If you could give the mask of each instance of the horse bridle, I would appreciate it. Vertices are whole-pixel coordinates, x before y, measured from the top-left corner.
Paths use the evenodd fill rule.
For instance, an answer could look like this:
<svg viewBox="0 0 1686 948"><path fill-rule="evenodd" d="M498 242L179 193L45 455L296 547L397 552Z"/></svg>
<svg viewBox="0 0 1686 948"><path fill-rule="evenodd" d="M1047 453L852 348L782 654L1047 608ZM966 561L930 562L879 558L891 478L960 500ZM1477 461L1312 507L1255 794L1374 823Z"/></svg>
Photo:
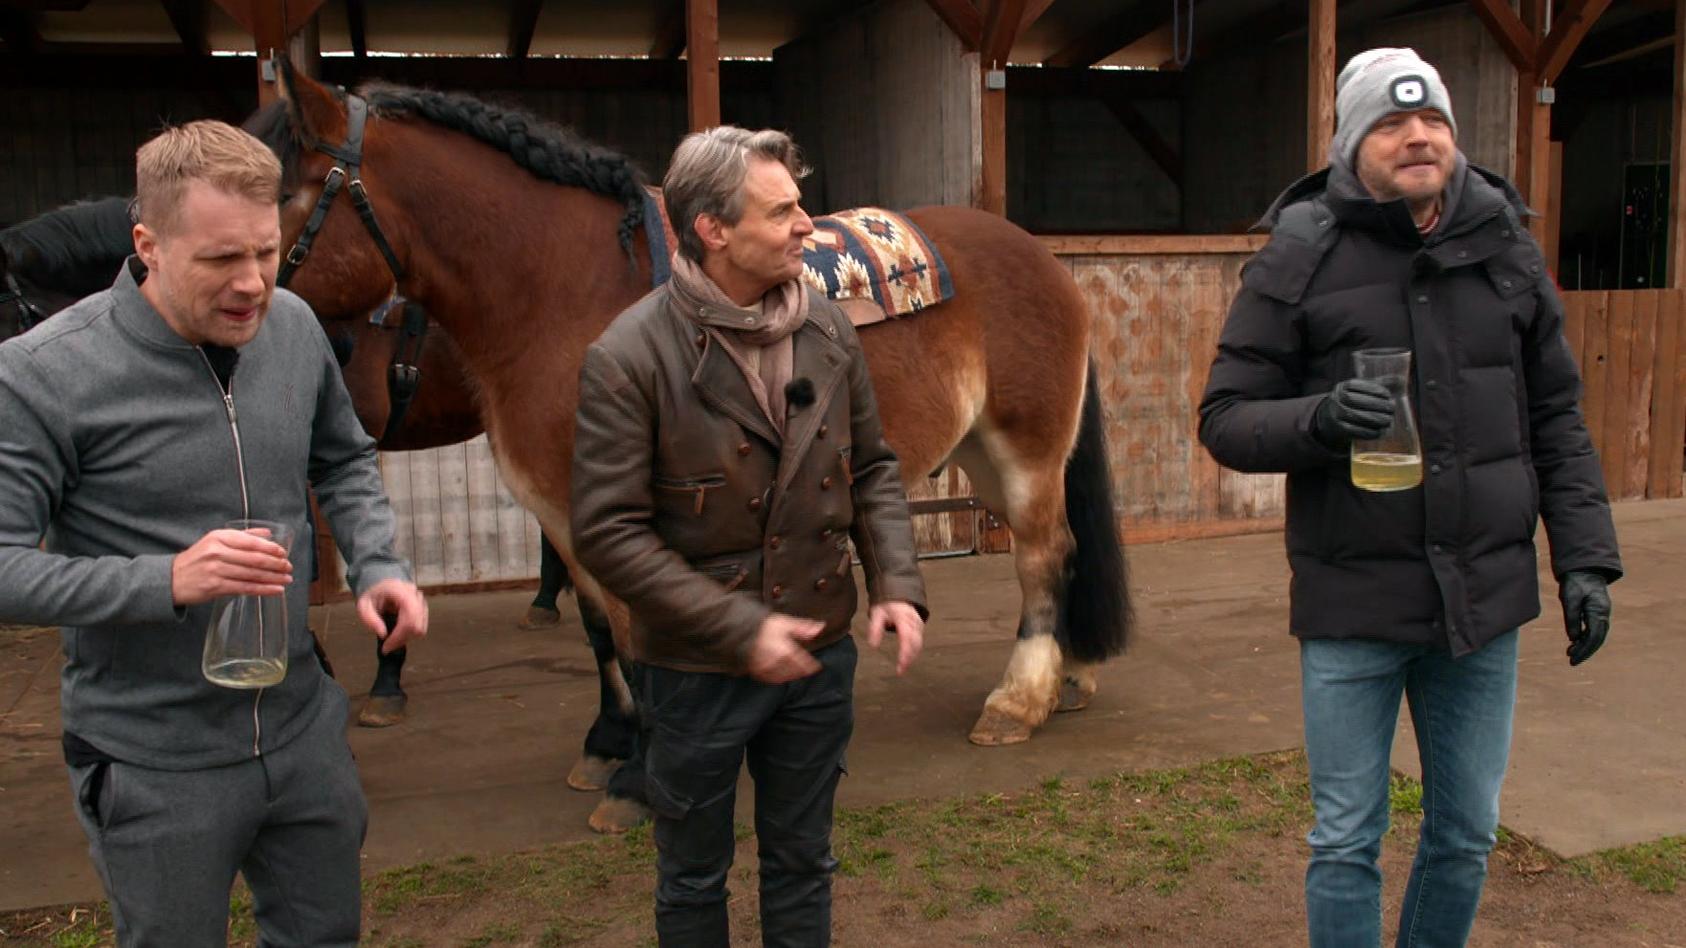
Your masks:
<svg viewBox="0 0 1686 948"><path fill-rule="evenodd" d="M385 441L396 431L415 396L420 380L419 362L429 320L421 304L406 299L397 293L397 284L405 277L405 270L381 228L359 174L369 105L362 97L347 94L348 131L345 143L339 147L317 141L312 148L336 160L324 179L321 195L296 242L288 251L278 270L276 284L283 287L306 261L322 225L341 189L345 189L362 223L388 265L394 280L394 291L387 301L371 315L371 325L390 329L386 319L394 308L402 307L401 335L388 371L387 380L391 410L380 440Z"/></svg>
<svg viewBox="0 0 1686 948"><path fill-rule="evenodd" d="M26 332L46 319L48 315L29 299L23 291L14 274L8 270L5 274L4 286L0 288L0 306L12 304L17 310L20 327L19 332Z"/></svg>

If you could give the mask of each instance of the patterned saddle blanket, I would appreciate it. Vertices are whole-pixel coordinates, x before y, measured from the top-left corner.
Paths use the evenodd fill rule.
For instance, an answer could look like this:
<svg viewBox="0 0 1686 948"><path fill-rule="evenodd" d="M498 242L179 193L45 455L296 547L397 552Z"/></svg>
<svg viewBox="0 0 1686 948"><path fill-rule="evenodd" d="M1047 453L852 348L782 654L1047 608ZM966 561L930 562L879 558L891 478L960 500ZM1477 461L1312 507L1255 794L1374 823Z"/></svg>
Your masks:
<svg viewBox="0 0 1686 948"><path fill-rule="evenodd" d="M815 232L804 240L804 276L812 286L840 304L854 325L860 326L912 314L952 298L955 292L947 266L924 233L904 215L880 208L863 207L814 218ZM649 189L645 218L656 284L664 283L670 275L668 256L676 245L671 223L657 189ZM661 221L660 233L652 224Z"/></svg>

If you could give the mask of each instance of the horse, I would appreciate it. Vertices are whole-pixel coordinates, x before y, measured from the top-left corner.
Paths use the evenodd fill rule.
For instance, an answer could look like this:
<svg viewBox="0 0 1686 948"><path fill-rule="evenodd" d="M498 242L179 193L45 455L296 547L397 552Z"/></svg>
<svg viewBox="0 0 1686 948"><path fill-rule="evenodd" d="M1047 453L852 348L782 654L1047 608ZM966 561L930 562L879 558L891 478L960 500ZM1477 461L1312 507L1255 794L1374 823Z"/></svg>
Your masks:
<svg viewBox="0 0 1686 948"><path fill-rule="evenodd" d="M383 451L417 450L458 443L480 435L482 428L469 385L453 343L439 331L428 334L424 323L417 329L414 311L395 298L382 309L399 311L399 316L377 310L393 328L378 327L370 318L337 321L328 333L360 423ZM0 231L0 340L19 334L89 294L109 287L114 273L133 250L129 198L109 197L67 205ZM400 680L407 650L381 653L377 644L377 669L369 695L359 710L358 721L362 726L383 727L401 722L408 702ZM546 578L552 595L572 584L564 571Z"/></svg>
<svg viewBox="0 0 1686 948"><path fill-rule="evenodd" d="M569 784L590 785L626 758L604 760L599 727L634 723L636 710L618 661L625 653L629 612L579 569L569 538L569 487L579 370L585 350L616 315L651 290L653 269L644 225L644 181L630 160L531 115L464 95L374 83L348 95L307 78L281 62L280 99L248 126L282 156L289 196L282 206L283 232L302 261L290 284L325 317L368 310L395 280L402 295L421 302L456 343L479 396L480 412L501 474L519 501L536 515L570 569L592 638L606 679L614 680L616 708L604 707ZM1096 665L1123 650L1131 621L1124 555L1113 506L1100 403L1089 352L1091 317L1070 273L1029 234L999 217L969 208L929 207L907 212L947 261L955 296L912 317L866 326L860 331L887 438L907 472L934 472L953 462L967 472L980 497L1011 526L1022 604L1014 652L968 736L975 744L996 745L1026 741L1054 710L1084 708L1096 693ZM347 178L358 181L349 202L335 198Z"/></svg>

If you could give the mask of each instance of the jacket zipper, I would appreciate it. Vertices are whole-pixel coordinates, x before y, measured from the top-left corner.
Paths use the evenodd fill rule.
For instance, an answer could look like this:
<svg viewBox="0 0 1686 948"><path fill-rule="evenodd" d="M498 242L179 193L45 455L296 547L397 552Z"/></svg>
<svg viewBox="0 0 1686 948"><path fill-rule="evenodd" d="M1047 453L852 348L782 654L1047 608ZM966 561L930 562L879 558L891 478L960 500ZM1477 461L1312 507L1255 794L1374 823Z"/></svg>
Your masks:
<svg viewBox="0 0 1686 948"><path fill-rule="evenodd" d="M249 493L244 471L243 451L239 429L237 413L232 396L231 386L225 387L202 348L197 349L221 394L227 419L229 423L236 453L237 470L242 503L242 519L250 519ZM254 737L252 747L254 757L261 756L261 721L260 714L261 700L265 689L260 688L255 691L253 707Z"/></svg>

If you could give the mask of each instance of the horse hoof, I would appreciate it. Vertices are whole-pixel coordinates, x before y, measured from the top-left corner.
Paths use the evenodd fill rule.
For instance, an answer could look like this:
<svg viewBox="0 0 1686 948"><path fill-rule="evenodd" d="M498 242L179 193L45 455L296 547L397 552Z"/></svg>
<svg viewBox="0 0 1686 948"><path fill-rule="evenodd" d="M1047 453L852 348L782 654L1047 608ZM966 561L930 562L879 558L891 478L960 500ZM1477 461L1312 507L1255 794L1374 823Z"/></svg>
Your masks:
<svg viewBox="0 0 1686 948"><path fill-rule="evenodd" d="M623 834L651 818L651 811L641 803L628 797L605 797L592 812L588 821L591 829L600 834L613 835Z"/></svg>
<svg viewBox="0 0 1686 948"><path fill-rule="evenodd" d="M534 630L555 627L560 624L560 610L531 606L524 617L516 624L520 630Z"/></svg>
<svg viewBox="0 0 1686 948"><path fill-rule="evenodd" d="M601 791L608 785L609 779L622 764L622 760L591 755L584 755L576 761L567 778L568 787L580 791Z"/></svg>
<svg viewBox="0 0 1686 948"><path fill-rule="evenodd" d="M399 724L405 719L407 699L406 695L369 695L358 714L358 724L363 727L382 728Z"/></svg>
<svg viewBox="0 0 1686 948"><path fill-rule="evenodd" d="M1071 678L1064 678L1061 683L1058 703L1054 709L1058 712L1068 712L1082 710L1090 704L1095 693L1095 688L1091 685L1087 686Z"/></svg>
<svg viewBox="0 0 1686 948"><path fill-rule="evenodd" d="M1009 715L995 709L986 707L969 735L969 740L973 743L982 746L1000 746L1020 743L1030 740L1033 730L1029 725Z"/></svg>

